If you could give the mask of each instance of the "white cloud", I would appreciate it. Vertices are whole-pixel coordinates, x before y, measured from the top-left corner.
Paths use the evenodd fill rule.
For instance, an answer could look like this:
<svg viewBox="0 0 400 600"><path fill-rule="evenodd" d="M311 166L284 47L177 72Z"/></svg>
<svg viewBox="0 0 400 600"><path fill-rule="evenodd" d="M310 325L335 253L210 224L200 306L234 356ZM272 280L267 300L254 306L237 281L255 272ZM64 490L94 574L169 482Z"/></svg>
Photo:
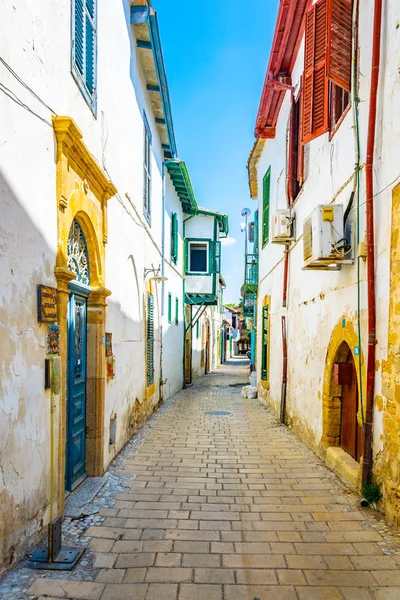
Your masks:
<svg viewBox="0 0 400 600"><path fill-rule="evenodd" d="M228 238L222 238L221 240L221 244L224 246L230 246L236 244L236 239L231 237L226 237Z"/></svg>

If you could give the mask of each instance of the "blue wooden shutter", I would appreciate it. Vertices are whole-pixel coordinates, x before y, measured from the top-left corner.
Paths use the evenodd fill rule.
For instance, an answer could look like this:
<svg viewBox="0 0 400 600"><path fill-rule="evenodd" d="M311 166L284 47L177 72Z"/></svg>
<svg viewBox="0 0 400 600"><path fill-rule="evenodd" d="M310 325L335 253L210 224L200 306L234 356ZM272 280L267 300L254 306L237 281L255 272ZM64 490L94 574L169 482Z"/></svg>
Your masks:
<svg viewBox="0 0 400 600"><path fill-rule="evenodd" d="M97 32L96 28L97 14L97 0L73 0L72 70L74 76L86 100L94 112L96 112L96 91L97 69Z"/></svg>
<svg viewBox="0 0 400 600"><path fill-rule="evenodd" d="M95 89L96 69L96 32L94 24L94 16L86 14L86 34L85 38L86 46L86 58L85 81L87 89L92 97ZM89 3L87 0L87 6Z"/></svg>
<svg viewBox="0 0 400 600"><path fill-rule="evenodd" d="M152 294L147 293L147 387L154 383L154 299Z"/></svg>
<svg viewBox="0 0 400 600"><path fill-rule="evenodd" d="M84 23L84 11L83 0L75 0L74 7L74 21L73 44L73 60L78 70L82 76L84 75L85 61L85 46Z"/></svg>
<svg viewBox="0 0 400 600"><path fill-rule="evenodd" d="M221 271L221 242L219 241L215 241L217 242L212 242L211 246L212 256L212 272L215 273L219 274Z"/></svg>

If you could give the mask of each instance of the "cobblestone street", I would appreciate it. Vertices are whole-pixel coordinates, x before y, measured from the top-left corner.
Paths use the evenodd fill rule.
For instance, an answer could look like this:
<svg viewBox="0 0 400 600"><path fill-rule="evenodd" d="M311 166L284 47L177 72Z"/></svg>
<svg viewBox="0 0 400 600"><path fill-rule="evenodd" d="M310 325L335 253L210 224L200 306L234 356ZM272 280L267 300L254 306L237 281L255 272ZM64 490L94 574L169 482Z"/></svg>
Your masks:
<svg viewBox="0 0 400 600"><path fill-rule="evenodd" d="M71 537L75 521L65 523L68 541L89 546L82 563L73 573L63 575L29 570L22 564L0 583L0 597L5 600L22 598L108 600L400 600L400 548L397 537L375 511L358 509L358 501L286 427L282 427L256 402L240 398L241 384L248 383L247 361L233 360L168 401L149 421L112 465L109 481L93 504L95 514L84 517L75 541Z"/></svg>

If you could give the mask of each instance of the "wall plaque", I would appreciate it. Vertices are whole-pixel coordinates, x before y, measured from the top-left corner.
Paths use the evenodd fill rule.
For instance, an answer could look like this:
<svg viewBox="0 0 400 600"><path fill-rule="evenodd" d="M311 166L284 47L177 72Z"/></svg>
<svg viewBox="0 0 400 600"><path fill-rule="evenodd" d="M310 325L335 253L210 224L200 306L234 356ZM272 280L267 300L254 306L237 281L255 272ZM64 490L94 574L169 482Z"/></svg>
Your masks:
<svg viewBox="0 0 400 600"><path fill-rule="evenodd" d="M57 290L51 287L40 285L38 285L38 322L44 322L53 323L57 321Z"/></svg>
<svg viewBox="0 0 400 600"><path fill-rule="evenodd" d="M51 355L60 355L60 330L59 326L55 325L48 325L47 342L47 353Z"/></svg>

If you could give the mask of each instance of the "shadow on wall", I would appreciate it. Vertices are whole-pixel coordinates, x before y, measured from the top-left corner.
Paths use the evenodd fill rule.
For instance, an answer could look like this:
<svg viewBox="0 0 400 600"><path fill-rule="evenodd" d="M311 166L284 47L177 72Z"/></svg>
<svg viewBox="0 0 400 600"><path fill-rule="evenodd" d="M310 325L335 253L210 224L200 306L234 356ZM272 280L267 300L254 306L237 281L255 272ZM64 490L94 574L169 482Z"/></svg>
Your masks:
<svg viewBox="0 0 400 600"><path fill-rule="evenodd" d="M49 414L50 396L44 389L44 372L46 324L37 323L37 284L55 285L53 272L55 261L55 248L51 248L22 205L0 171L0 264L1 282L0 305L0 502L1 509L0 524L0 574L3 567L13 563L24 548L24 540L40 531L48 501L49 479L48 471L49 457ZM56 239L54 230L54 244Z"/></svg>
<svg viewBox="0 0 400 600"><path fill-rule="evenodd" d="M46 354L47 324L37 322L37 284L43 284L55 287L54 269L56 257L57 226L55 197L43 202L43 212L30 216L11 187L0 172L0 268L1 278L0 307L0 532L0 574L19 560L29 546L33 546L48 521L50 470L50 393L44 389L44 369ZM124 339L119 329L113 337L113 348L116 358L115 379L107 380L104 430L106 443L110 440L110 417L114 411L119 419L114 446L106 455L106 466L158 404L159 360L160 352L159 331L155 329L155 394L146 400L145 377L145 324L143 320L143 297L137 290L131 300L135 304L140 300L141 308L135 320L126 314L118 303L108 298L107 318L112 315L112 322L122 325L120 330L141 332L133 342L127 335ZM132 288L139 288L132 269ZM158 301L155 296L155 310L160 310ZM40 228L48 228L45 238ZM49 212L54 213L54 222L49 217ZM168 334L164 341L168 348Z"/></svg>

